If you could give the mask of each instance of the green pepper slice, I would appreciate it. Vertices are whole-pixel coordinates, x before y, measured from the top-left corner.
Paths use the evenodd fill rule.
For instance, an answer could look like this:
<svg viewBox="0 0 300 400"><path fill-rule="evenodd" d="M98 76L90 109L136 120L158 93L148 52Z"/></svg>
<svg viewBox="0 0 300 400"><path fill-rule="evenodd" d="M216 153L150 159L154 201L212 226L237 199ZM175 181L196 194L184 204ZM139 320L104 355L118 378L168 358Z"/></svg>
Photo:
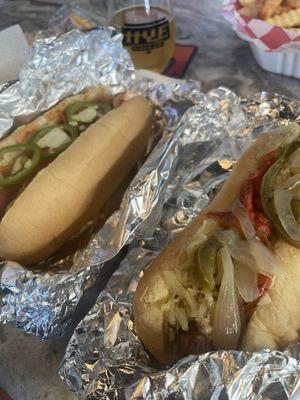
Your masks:
<svg viewBox="0 0 300 400"><path fill-rule="evenodd" d="M31 162L29 166L22 169L22 170L15 174L0 178L0 186L12 186L21 183L25 178L31 174L38 165L41 159L41 149L34 143L29 143L25 144L18 144L5 147L0 150L0 161L4 155L10 152L21 151L24 153L32 153Z"/></svg>
<svg viewBox="0 0 300 400"><path fill-rule="evenodd" d="M65 132L67 133L71 140L71 142L70 143L66 143L62 145L57 147L50 151L41 149L43 158L44 157L55 157L57 156L67 148L71 143L73 141L78 137L78 131L76 127L71 126L67 124L63 125L54 125L45 127L37 131L33 137L31 138L30 143L37 143L38 141L52 130L56 128L60 128L61 129Z"/></svg>
<svg viewBox="0 0 300 400"><path fill-rule="evenodd" d="M274 201L274 192L276 188L276 183L278 175L291 154L300 146L300 142L297 140L286 147L282 152L279 158L272 164L263 177L260 194L261 194L261 201L265 212L269 218L274 224L280 235L287 241L296 247L300 247L300 242L293 239L288 235L281 223L276 212Z"/></svg>
<svg viewBox="0 0 300 400"><path fill-rule="evenodd" d="M210 293L214 290L215 284L214 275L216 267L216 261L217 253L221 246L219 242L213 238L209 238L204 244L204 245L199 248L196 255L196 264L198 268L198 272L200 276L200 281L203 291Z"/></svg>
<svg viewBox="0 0 300 400"><path fill-rule="evenodd" d="M90 107L96 107L97 109L97 114L101 114L100 115L99 117L104 115L112 109L111 105L106 103L86 102L82 101L78 101L67 106L66 112L66 116L68 123L74 122L79 122L81 121L77 121L74 117L80 112Z"/></svg>

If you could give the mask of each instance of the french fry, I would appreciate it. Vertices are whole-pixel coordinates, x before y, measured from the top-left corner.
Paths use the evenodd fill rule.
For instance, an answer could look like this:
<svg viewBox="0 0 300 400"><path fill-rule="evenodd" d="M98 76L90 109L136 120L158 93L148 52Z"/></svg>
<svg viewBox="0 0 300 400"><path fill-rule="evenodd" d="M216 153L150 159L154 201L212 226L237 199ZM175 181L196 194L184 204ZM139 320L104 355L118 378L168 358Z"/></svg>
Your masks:
<svg viewBox="0 0 300 400"><path fill-rule="evenodd" d="M249 16L253 18L257 18L260 11L262 7L262 4L256 3L258 4L252 4L248 6L244 7L237 11L241 14Z"/></svg>
<svg viewBox="0 0 300 400"><path fill-rule="evenodd" d="M300 0L286 0L286 3L288 7L293 8L295 9L300 8Z"/></svg>
<svg viewBox="0 0 300 400"><path fill-rule="evenodd" d="M278 15L289 11L291 10L291 7L285 6L280 6L274 11L274 15Z"/></svg>
<svg viewBox="0 0 300 400"><path fill-rule="evenodd" d="M283 0L266 0L259 14L259 18L266 20L274 15L275 10L282 4Z"/></svg>
<svg viewBox="0 0 300 400"><path fill-rule="evenodd" d="M70 19L74 26L78 28L79 29L91 29L96 26L92 23L92 22L85 18L73 12L70 16Z"/></svg>
<svg viewBox="0 0 300 400"><path fill-rule="evenodd" d="M239 2L243 7L248 6L254 4L262 3L262 1L260 0L239 0Z"/></svg>
<svg viewBox="0 0 300 400"><path fill-rule="evenodd" d="M291 28L290 29L297 32L300 32L300 26L296 26Z"/></svg>
<svg viewBox="0 0 300 400"><path fill-rule="evenodd" d="M267 19L266 22L270 23L270 24L278 26L284 28L291 28L300 25L300 8L296 9L294 9L276 16Z"/></svg>

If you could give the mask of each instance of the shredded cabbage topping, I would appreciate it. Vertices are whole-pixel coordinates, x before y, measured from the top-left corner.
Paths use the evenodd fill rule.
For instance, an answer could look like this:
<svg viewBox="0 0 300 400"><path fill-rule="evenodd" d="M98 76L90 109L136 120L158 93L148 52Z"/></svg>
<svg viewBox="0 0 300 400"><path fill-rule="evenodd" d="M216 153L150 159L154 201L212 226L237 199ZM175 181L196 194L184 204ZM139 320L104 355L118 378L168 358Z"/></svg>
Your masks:
<svg viewBox="0 0 300 400"><path fill-rule="evenodd" d="M280 265L269 250L254 237L248 240L242 239L233 229L221 230L215 220L208 219L199 228L190 244L174 263L170 269L163 271L162 278L169 291L157 302L163 314L168 327L169 340L174 340L179 330L188 331L191 322L196 322L200 332L213 340L216 348L222 348L236 347L239 341L241 318L239 312L238 295L245 303L255 301L261 294L258 285L258 274L263 274L271 277L282 272Z"/></svg>
<svg viewBox="0 0 300 400"><path fill-rule="evenodd" d="M202 332L209 336L212 330L211 315L211 307L213 303L211 296L206 296L200 287L199 282L195 277L196 262L195 255L197 252L198 248L202 246L217 228L218 225L214 219L206 219L193 237L195 238L190 242L188 246L175 262L172 269L164 271L163 275L165 283L169 289L169 296L160 302L160 307L169 326L169 339L173 340L179 330L189 331L189 323L191 320L196 321Z"/></svg>

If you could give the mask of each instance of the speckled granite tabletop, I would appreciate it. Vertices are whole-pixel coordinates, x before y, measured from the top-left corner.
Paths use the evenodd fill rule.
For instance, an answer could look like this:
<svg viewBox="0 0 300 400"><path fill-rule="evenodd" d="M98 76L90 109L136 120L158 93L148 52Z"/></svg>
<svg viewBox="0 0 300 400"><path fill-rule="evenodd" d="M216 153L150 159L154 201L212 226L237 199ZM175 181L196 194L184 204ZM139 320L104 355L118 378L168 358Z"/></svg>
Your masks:
<svg viewBox="0 0 300 400"><path fill-rule="evenodd" d="M300 98L300 81L266 72L258 67L253 57L248 44L240 40L222 18L219 11L221 0L174 0L175 4L174 11L176 17L177 33L177 41L184 43L198 45L198 51L186 74L186 78L201 80L204 91L222 84L234 90L241 96L249 95L262 90L273 91L285 94L292 97ZM28 336L12 327L6 327L0 326L0 385L12 396L13 400L58 400L73 399L73 395L68 392L57 376L57 370L66 342L66 338L54 341L42 342L37 338ZM24 31L30 32L48 27L50 17L67 1L61 0L0 0L0 30L17 23L21 25ZM105 19L107 1L101 0L89 0L95 11ZM75 3L85 4L88 0L79 0Z"/></svg>

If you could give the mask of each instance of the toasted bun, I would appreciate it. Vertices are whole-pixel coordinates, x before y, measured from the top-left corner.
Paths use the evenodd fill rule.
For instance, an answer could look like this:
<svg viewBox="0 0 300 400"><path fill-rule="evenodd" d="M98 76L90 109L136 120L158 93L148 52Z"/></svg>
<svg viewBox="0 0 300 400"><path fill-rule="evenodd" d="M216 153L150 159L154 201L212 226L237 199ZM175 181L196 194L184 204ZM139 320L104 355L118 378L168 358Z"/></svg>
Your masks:
<svg viewBox="0 0 300 400"><path fill-rule="evenodd" d="M17 261L25 265L31 264L46 258L62 246L68 239L77 234L86 223L97 215L105 203L115 191L143 153L151 130L152 116L151 107L143 97L137 96L125 102L118 108L111 111L84 131L67 150L62 153L47 167L40 171L7 211L0 224L0 259L8 259ZM40 118L53 121L58 110L53 109ZM41 122L39 118L33 125L40 126ZM108 96L107 91L102 91L101 95ZM16 135L20 137L20 130Z"/></svg>
<svg viewBox="0 0 300 400"><path fill-rule="evenodd" d="M259 137L237 162L229 178L209 206L205 209L182 231L176 235L172 241L150 265L145 271L140 281L135 294L133 311L135 323L138 335L150 353L159 361L165 364L170 364L183 355L176 340L170 341L161 307L171 290L169 282L165 277L165 271L171 271L183 279L184 269L173 261L178 259L190 243L196 239L198 230L207 218L207 213L213 211L228 211L239 194L241 184L246 180L249 175L256 170L259 152L281 132L265 134ZM297 292L296 284L298 275L300 276L300 260L300 250L293 247L279 240L274 253L282 263L286 273L285 281L276 280L274 287L270 290L269 297L275 302L267 302L267 296L262 297L251 319L245 338L244 347L258 349L270 344L277 348L296 339L296 330L300 328L300 295L300 291ZM194 352L201 352L212 350L212 345L202 342ZM289 307L294 322L287 323ZM276 329L282 333L275 340ZM291 294L287 294L287 288L292 287ZM278 308L274 314L275 307Z"/></svg>
<svg viewBox="0 0 300 400"><path fill-rule="evenodd" d="M288 345L294 342L299 338L300 320L300 292L299 288L300 276L300 249L296 248L282 240L278 240L274 249L274 254L283 267L285 272L284 276L276 278L274 284L264 296L260 300L249 322L242 344L242 349L246 351L256 351L264 348L271 349L283 349Z"/></svg>

